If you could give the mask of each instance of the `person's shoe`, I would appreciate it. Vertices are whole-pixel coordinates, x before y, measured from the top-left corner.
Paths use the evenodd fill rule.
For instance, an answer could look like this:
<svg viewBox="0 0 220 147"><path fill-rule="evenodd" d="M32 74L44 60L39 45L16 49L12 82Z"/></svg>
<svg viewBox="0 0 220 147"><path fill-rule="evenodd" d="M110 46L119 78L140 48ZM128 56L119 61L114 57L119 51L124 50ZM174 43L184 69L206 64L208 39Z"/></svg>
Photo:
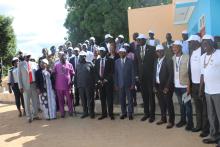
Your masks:
<svg viewBox="0 0 220 147"><path fill-rule="evenodd" d="M41 118L37 116L38 117L34 117L33 120L43 120Z"/></svg>
<svg viewBox="0 0 220 147"><path fill-rule="evenodd" d="M196 127L197 128L193 128L192 131L193 132L197 132L201 131L201 129Z"/></svg>
<svg viewBox="0 0 220 147"><path fill-rule="evenodd" d="M128 116L126 115L121 115L120 118L121 119L123 120L124 119Z"/></svg>
<svg viewBox="0 0 220 147"><path fill-rule="evenodd" d="M186 125L186 121L181 121L175 125L177 126L175 127L179 128L184 127L182 126Z"/></svg>
<svg viewBox="0 0 220 147"><path fill-rule="evenodd" d="M32 123L32 119L28 119L28 123Z"/></svg>
<svg viewBox="0 0 220 147"><path fill-rule="evenodd" d="M101 120L107 118L107 115L103 115L99 117L98 120Z"/></svg>
<svg viewBox="0 0 220 147"><path fill-rule="evenodd" d="M26 116L26 113L24 109L23 112L23 116Z"/></svg>
<svg viewBox="0 0 220 147"><path fill-rule="evenodd" d="M208 144L213 144L217 143L217 140L216 139L208 138L207 139L203 139L203 143Z"/></svg>
<svg viewBox="0 0 220 147"><path fill-rule="evenodd" d="M167 121L163 120L158 121L156 124L159 125L161 125L165 123L167 123Z"/></svg>
<svg viewBox="0 0 220 147"><path fill-rule="evenodd" d="M69 115L70 116L72 117L73 116L73 112L70 112Z"/></svg>
<svg viewBox="0 0 220 147"><path fill-rule="evenodd" d="M167 127L165 128L170 129L174 127L174 123L168 123Z"/></svg>
<svg viewBox="0 0 220 147"><path fill-rule="evenodd" d="M135 107L137 106L137 102L135 100L133 103L134 108Z"/></svg>
<svg viewBox="0 0 220 147"><path fill-rule="evenodd" d="M153 123L155 120L155 118L154 117L150 117L149 122L149 123Z"/></svg>
<svg viewBox="0 0 220 147"><path fill-rule="evenodd" d="M144 115L141 119L141 121L146 121L149 117L149 115Z"/></svg>
<svg viewBox="0 0 220 147"><path fill-rule="evenodd" d="M133 116L131 116L133 115L129 116L129 120L133 120Z"/></svg>
<svg viewBox="0 0 220 147"><path fill-rule="evenodd" d="M74 105L75 107L80 105L78 104L80 103L75 103Z"/></svg>
<svg viewBox="0 0 220 147"><path fill-rule="evenodd" d="M199 136L203 138L208 136L209 134L210 133L203 132L202 133L201 132Z"/></svg>
<svg viewBox="0 0 220 147"><path fill-rule="evenodd" d="M93 113L94 114L90 114L90 118L93 119L95 118L95 114Z"/></svg>
<svg viewBox="0 0 220 147"><path fill-rule="evenodd" d="M111 121L112 120L115 120L115 117L114 116L110 116Z"/></svg>
<svg viewBox="0 0 220 147"><path fill-rule="evenodd" d="M79 118L83 119L89 116L88 115L86 112L85 114L84 114Z"/></svg>
<svg viewBox="0 0 220 147"><path fill-rule="evenodd" d="M22 112L20 110L19 113L18 117L22 117Z"/></svg>
<svg viewBox="0 0 220 147"><path fill-rule="evenodd" d="M192 131L193 127L192 125L187 125L185 128L186 131Z"/></svg>

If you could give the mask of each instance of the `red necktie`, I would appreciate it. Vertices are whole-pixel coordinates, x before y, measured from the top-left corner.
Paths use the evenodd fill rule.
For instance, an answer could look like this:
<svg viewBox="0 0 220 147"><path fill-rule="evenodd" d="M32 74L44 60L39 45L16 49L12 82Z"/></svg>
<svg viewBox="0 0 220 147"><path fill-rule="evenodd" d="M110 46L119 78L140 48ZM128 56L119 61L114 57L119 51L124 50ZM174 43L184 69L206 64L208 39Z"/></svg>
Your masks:
<svg viewBox="0 0 220 147"><path fill-rule="evenodd" d="M28 61L28 67L29 77L29 81L31 84L33 80L31 67Z"/></svg>

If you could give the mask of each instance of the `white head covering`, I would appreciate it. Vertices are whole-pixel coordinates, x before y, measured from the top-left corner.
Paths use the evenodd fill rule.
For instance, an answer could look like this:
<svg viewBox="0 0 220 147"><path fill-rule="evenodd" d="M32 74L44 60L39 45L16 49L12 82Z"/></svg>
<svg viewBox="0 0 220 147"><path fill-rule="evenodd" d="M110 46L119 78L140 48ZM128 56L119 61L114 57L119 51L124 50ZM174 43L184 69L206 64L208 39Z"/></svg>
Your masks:
<svg viewBox="0 0 220 147"><path fill-rule="evenodd" d="M99 47L98 50L101 51L106 51L106 48L102 47Z"/></svg>
<svg viewBox="0 0 220 147"><path fill-rule="evenodd" d="M155 33L151 30L149 30L148 33L151 34L149 33L153 34Z"/></svg>
<svg viewBox="0 0 220 147"><path fill-rule="evenodd" d="M161 45L157 45L156 47L156 51L160 50L164 50L164 47Z"/></svg>
<svg viewBox="0 0 220 147"><path fill-rule="evenodd" d="M113 38L110 34L106 34L105 37L105 39L109 38Z"/></svg>
<svg viewBox="0 0 220 147"><path fill-rule="evenodd" d="M73 50L73 47L68 47L68 50Z"/></svg>
<svg viewBox="0 0 220 147"><path fill-rule="evenodd" d="M122 34L117 37L124 39L124 36Z"/></svg>
<svg viewBox="0 0 220 147"><path fill-rule="evenodd" d="M89 40L85 40L85 43L89 43Z"/></svg>
<svg viewBox="0 0 220 147"><path fill-rule="evenodd" d="M44 59L40 61L48 65L49 63L50 62L46 59Z"/></svg>
<svg viewBox="0 0 220 147"><path fill-rule="evenodd" d="M17 58L17 57L13 57L12 61L20 60Z"/></svg>
<svg viewBox="0 0 220 147"><path fill-rule="evenodd" d="M208 35L204 35L202 39L203 40L212 40L214 43L214 37L210 35L206 34Z"/></svg>
<svg viewBox="0 0 220 147"><path fill-rule="evenodd" d="M201 38L197 35L191 35L187 41L196 41L201 42Z"/></svg>
<svg viewBox="0 0 220 147"><path fill-rule="evenodd" d="M84 42L82 46L86 46L87 49L88 47L86 43L85 43Z"/></svg>
<svg viewBox="0 0 220 147"><path fill-rule="evenodd" d="M80 51L81 50L77 47L76 47L72 50L76 51Z"/></svg>
<svg viewBox="0 0 220 147"><path fill-rule="evenodd" d="M142 34L138 34L140 35L136 38L139 39L147 39L146 35Z"/></svg>
<svg viewBox="0 0 220 147"><path fill-rule="evenodd" d="M26 52L25 51L24 56L31 56L30 52Z"/></svg>
<svg viewBox="0 0 220 147"><path fill-rule="evenodd" d="M182 34L188 34L187 30L183 30L185 31L182 31Z"/></svg>
<svg viewBox="0 0 220 147"><path fill-rule="evenodd" d="M87 53L85 51L81 51L79 54L79 56L87 56Z"/></svg>
<svg viewBox="0 0 220 147"><path fill-rule="evenodd" d="M119 52L126 52L126 49L125 48L121 48L120 47Z"/></svg>
<svg viewBox="0 0 220 147"><path fill-rule="evenodd" d="M95 37L90 37L89 41L90 40L91 40L95 41Z"/></svg>
<svg viewBox="0 0 220 147"><path fill-rule="evenodd" d="M125 46L131 47L130 46L128 43L124 43L124 47Z"/></svg>
<svg viewBox="0 0 220 147"><path fill-rule="evenodd" d="M63 51L59 51L58 54L62 55L65 54Z"/></svg>
<svg viewBox="0 0 220 147"><path fill-rule="evenodd" d="M175 40L173 44L173 45L177 45L182 46L182 41L180 40Z"/></svg>

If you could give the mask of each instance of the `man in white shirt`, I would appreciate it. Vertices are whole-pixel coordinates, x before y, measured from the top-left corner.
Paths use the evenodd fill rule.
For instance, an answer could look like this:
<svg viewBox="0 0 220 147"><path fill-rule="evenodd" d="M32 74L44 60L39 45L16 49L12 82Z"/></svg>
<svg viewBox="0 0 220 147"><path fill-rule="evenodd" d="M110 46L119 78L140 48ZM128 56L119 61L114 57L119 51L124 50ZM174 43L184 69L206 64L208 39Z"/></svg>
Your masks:
<svg viewBox="0 0 220 147"><path fill-rule="evenodd" d="M190 69L189 67L190 73L190 79L191 85L190 83L191 91L191 95L194 101L196 114L196 127L191 131L195 132L199 132L201 129L202 131L201 135L200 133L201 138L202 136L206 136L209 132L208 120L207 115L207 109L204 96L200 96L199 93L200 83L201 69L199 65L201 64L201 57L203 53L202 49L201 48L201 38L197 35L191 35L189 39L188 38L189 46L190 50L192 50L192 53L190 59Z"/></svg>
<svg viewBox="0 0 220 147"><path fill-rule="evenodd" d="M149 30L148 35L149 33L149 37L146 42L147 45L155 47L160 44L160 41L159 40L154 38L155 35L153 31Z"/></svg>
<svg viewBox="0 0 220 147"><path fill-rule="evenodd" d="M220 125L220 50L216 50L214 47L214 39L212 36L208 35L204 35L203 38L202 43L202 47L205 49L206 53L202 55L201 60L201 71L202 75L201 80L204 80L205 88L205 92L207 104L208 116L209 121L210 125L210 137L206 139L203 140L203 142L208 144L213 143L217 143L218 141L218 146L220 146L220 141L219 143L220 137L220 133L219 129Z"/></svg>
<svg viewBox="0 0 220 147"><path fill-rule="evenodd" d="M182 44L182 50L183 54L189 55L189 47L187 39L188 41L188 33L185 29L183 32L182 30L182 39L183 37Z"/></svg>

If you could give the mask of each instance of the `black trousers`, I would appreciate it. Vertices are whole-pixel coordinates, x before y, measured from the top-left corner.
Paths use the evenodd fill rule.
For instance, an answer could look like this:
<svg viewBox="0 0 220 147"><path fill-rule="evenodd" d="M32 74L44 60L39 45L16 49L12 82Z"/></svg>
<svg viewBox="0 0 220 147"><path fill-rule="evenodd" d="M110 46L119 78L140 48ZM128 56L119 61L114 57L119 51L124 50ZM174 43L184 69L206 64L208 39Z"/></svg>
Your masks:
<svg viewBox="0 0 220 147"><path fill-rule="evenodd" d="M113 116L113 86L110 84L104 84L104 85L99 87L100 92L100 96L102 111L102 115L106 115L107 117L107 110L108 108L108 112L109 116Z"/></svg>
<svg viewBox="0 0 220 147"><path fill-rule="evenodd" d="M75 95L75 99L74 103L77 104L79 104L79 99L80 101L79 96L79 90L75 85L74 89Z"/></svg>
<svg viewBox="0 0 220 147"><path fill-rule="evenodd" d="M154 82L142 82L141 85L141 91L144 104L144 114L151 117L151 118L155 118L155 95L153 91L153 85L152 83Z"/></svg>
<svg viewBox="0 0 220 147"><path fill-rule="evenodd" d="M161 111L161 120L166 121L167 121L167 117L166 116L168 110L169 121L168 119L169 123L170 123L174 124L175 120L175 115L173 101L172 96L173 98L173 90L170 91L166 94L163 93L163 88L161 88L159 84L156 85L157 93L156 93L158 100Z"/></svg>
<svg viewBox="0 0 220 147"><path fill-rule="evenodd" d="M192 84L191 95L194 102L196 114L196 128L201 128L203 132L209 132L209 124L207 114L207 106L205 96L200 97L199 94L199 90L200 84Z"/></svg>
<svg viewBox="0 0 220 147"><path fill-rule="evenodd" d="M83 110L84 114L88 114L89 113L91 115L95 114L94 113L94 99L93 88L91 87L80 87L79 89L79 93L81 100L83 108Z"/></svg>
<svg viewBox="0 0 220 147"><path fill-rule="evenodd" d="M24 100L23 95L20 91L17 83L15 83L12 87L13 92L15 97L16 106L19 111L20 109L21 104L24 110L25 107L24 106Z"/></svg>

